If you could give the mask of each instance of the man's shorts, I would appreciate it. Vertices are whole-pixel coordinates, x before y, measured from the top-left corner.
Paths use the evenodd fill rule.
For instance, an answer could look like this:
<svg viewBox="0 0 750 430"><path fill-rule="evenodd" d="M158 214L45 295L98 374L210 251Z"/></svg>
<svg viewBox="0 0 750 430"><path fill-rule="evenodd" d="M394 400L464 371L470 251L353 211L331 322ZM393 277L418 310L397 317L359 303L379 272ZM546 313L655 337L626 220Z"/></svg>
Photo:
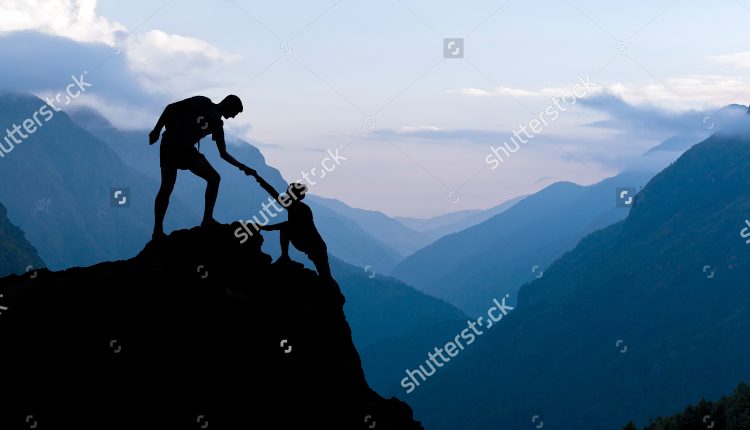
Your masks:
<svg viewBox="0 0 750 430"><path fill-rule="evenodd" d="M306 254L311 261L318 261L327 260L327 245L321 240L313 240L298 233L292 233L289 238L292 245L298 250Z"/></svg>
<svg viewBox="0 0 750 430"><path fill-rule="evenodd" d="M182 170L189 170L207 161L204 155L199 152L195 145L190 145L184 142L175 142L168 138L165 132L160 147L160 168L170 168Z"/></svg>

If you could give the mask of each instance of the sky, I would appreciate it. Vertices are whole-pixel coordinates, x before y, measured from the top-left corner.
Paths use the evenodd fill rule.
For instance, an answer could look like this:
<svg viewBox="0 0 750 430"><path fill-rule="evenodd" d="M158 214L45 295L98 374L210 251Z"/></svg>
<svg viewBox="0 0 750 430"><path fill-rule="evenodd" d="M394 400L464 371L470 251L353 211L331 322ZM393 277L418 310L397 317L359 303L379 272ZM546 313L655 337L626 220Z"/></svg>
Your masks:
<svg viewBox="0 0 750 430"><path fill-rule="evenodd" d="M217 101L230 92L242 97L245 112L226 123L227 131L258 146L268 161L290 181L317 168L313 194L337 198L355 207L382 211L391 216L427 217L464 209L485 209L560 181L590 184L620 172L657 143L677 134L712 128L712 111L732 103L746 104L750 98L750 51L747 47L750 1L637 0L629 2L578 0L520 1L350 0L261 1L239 0L25 0L0 0L0 46L6 67L0 72L2 88L44 95L60 92L71 79L85 70L93 88L76 103L97 108L118 127L150 129L165 104L201 93ZM519 148L497 163L491 147L517 143ZM321 178L323 159L338 151L338 163ZM445 38L462 38L463 46L452 44L446 53Z"/></svg>

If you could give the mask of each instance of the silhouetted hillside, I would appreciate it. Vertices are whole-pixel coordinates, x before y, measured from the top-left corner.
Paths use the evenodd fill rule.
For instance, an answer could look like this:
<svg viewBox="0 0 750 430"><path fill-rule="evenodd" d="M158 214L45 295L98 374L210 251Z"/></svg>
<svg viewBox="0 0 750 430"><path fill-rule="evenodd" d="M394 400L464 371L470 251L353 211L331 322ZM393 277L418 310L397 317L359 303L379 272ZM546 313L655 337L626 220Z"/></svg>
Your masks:
<svg viewBox="0 0 750 430"><path fill-rule="evenodd" d="M542 417L547 426L562 429L617 429L631 419L642 426L649 417L671 414L702 398L715 398L731 390L739 380L750 380L750 346L745 340L750 327L750 248L743 237L750 208L750 136L715 135L686 152L679 160L652 179L640 193L627 219L586 237L576 248L559 259L537 280L521 288L518 307L464 357L407 398L430 429L515 427L527 426L534 415ZM459 415L442 412L448 409L469 412Z"/></svg>
<svg viewBox="0 0 750 430"><path fill-rule="evenodd" d="M696 404L688 406L683 412L666 418L658 418L642 429L645 430L682 430L705 429L742 430L750 429L750 386L742 382L734 391L732 395L723 397L717 401L713 402L702 399ZM623 430L638 430L631 422Z"/></svg>
<svg viewBox="0 0 750 430"><path fill-rule="evenodd" d="M395 399L386 400L368 388L343 310L343 298L337 287L323 285L315 273L297 264L275 265L260 249L262 239L258 235L241 246L232 233L237 225L177 231L161 242L149 244L136 258L59 272L39 271L34 279L27 275L0 279L0 292L9 311L3 313L3 391L14 395L2 408L3 428L19 428L30 413L47 428L141 428L144 424L156 428L190 428L209 422L212 428L259 428L260 422L271 428L366 428L419 429L407 405Z"/></svg>
<svg viewBox="0 0 750 430"><path fill-rule="evenodd" d="M0 202L0 277L6 276L10 274L20 274L25 272L28 267L39 268L45 266L35 248L26 239L24 233L7 218L7 212L5 207Z"/></svg>

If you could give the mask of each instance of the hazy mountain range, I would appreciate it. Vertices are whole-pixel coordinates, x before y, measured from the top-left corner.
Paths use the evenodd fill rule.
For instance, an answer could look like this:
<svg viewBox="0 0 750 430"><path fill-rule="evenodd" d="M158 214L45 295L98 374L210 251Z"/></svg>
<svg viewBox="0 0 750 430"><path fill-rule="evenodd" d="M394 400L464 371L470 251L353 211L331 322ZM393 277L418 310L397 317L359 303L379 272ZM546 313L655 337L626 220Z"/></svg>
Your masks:
<svg viewBox="0 0 750 430"><path fill-rule="evenodd" d="M591 428L618 429L631 420L642 426L648 418L672 414L702 397L717 398L750 377L749 345L743 341L750 326L750 255L744 232L750 208L750 132L750 118L744 119L744 131L715 135L686 152L679 160L654 177L638 195L627 219L587 236L579 245L552 264L541 278L522 287L517 308L459 360L444 369L406 399L415 407L415 412L430 429L517 427L528 426L534 416L557 429ZM445 410L463 412L446 414Z"/></svg>
<svg viewBox="0 0 750 430"><path fill-rule="evenodd" d="M468 229L444 237L402 261L393 271L393 275L430 294L452 303L471 315L483 313L495 297L512 296L514 302L518 288L524 283L543 275L546 267L566 251L572 249L580 239L587 234L624 218L629 208L616 206L616 189L621 186L638 190L650 178L651 172L630 171L589 186L582 186L568 182L558 182L522 200L504 212Z"/></svg>
<svg viewBox="0 0 750 430"><path fill-rule="evenodd" d="M551 428L578 429L595 422L598 428L618 429L631 420L641 427L648 418L673 414L702 397L715 398L750 377L742 335L750 328L747 244L750 206L750 131L745 106L733 105L716 112L713 126L676 135L647 152L622 173L588 186L563 181L482 211L460 211L428 219L392 218L380 212L354 208L338 200L311 195L308 200L330 251L332 270L347 300L344 310L369 384L381 394L405 399L429 429L527 427L534 416ZM0 190L1 275L26 272L27 266L59 269L132 258L150 239L153 198L159 183L158 146L148 147L145 131L118 130L94 110L80 109L68 115L62 111L3 157L0 177L7 185ZM492 299L507 296L516 310L413 393L407 394L399 383L406 369L418 367L429 351L454 337L474 316L486 313ZM206 140L200 149L223 176L216 218L227 223L258 214L267 195L249 178L220 160L212 142ZM199 223L204 185L201 180L181 174L168 215L168 231ZM234 141L229 150L281 190L287 183L250 142ZM20 123L44 102L32 95L0 95L0 109L12 123ZM263 232L263 251L278 255L278 236ZM124 191L128 203L121 206L113 196L115 189ZM298 252L292 257L307 264Z"/></svg>
<svg viewBox="0 0 750 430"><path fill-rule="evenodd" d="M626 203L644 186L649 179L692 146L708 136L707 130L669 138L635 160L620 174L591 185L583 186L568 182L557 182L532 195L509 202L508 207L486 220L463 230L443 237L406 258L393 269L393 275L431 295L444 299L471 315L484 313L493 298L509 295L514 303L517 291L522 284L544 276L546 267L577 244L587 234L612 224L626 217L631 205ZM739 118L744 119L747 106L733 105L715 112L714 119L724 127L731 127ZM618 193L627 192L622 199Z"/></svg>

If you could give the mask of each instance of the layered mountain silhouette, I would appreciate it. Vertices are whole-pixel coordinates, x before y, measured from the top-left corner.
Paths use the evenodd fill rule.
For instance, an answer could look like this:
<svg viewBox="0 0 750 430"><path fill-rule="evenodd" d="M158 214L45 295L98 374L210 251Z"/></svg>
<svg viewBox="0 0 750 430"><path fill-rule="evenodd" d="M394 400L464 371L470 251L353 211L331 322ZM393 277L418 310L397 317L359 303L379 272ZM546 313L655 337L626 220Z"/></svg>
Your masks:
<svg viewBox="0 0 750 430"><path fill-rule="evenodd" d="M429 218L395 217L396 220L420 233L424 239L424 247L447 235L459 232L481 223L503 212L512 207L527 196L524 195L510 199L486 210L465 210L453 212Z"/></svg>
<svg viewBox="0 0 750 430"><path fill-rule="evenodd" d="M391 218L381 212L354 208L336 199L324 198L314 196L311 200L336 212L354 221L361 227L379 240L398 252L404 257L408 256L446 235L454 233L480 223L508 209L524 197L518 197L486 210L469 210L454 212L427 219L398 217Z"/></svg>
<svg viewBox="0 0 750 430"><path fill-rule="evenodd" d="M543 275L545 268L566 251L571 250L584 235L624 218L629 209L616 206L616 188L631 187L636 189L645 184L652 173L647 171L629 171L590 186L583 186L568 182L558 182L522 200L503 212L478 225L444 237L404 260L392 272L394 276L432 295L455 305L470 315L483 314L490 305L492 298L509 294L514 300L519 287L524 283Z"/></svg>
<svg viewBox="0 0 750 430"><path fill-rule="evenodd" d="M750 249L743 234L750 211L750 134L717 134L692 148L657 176L639 193L627 219L592 234L548 268L543 277L521 288L517 309L458 360L406 398L430 429L517 427L527 426L535 416L551 428L570 429L590 428L615 429L632 420L641 427L651 417L670 415L703 398L717 398L750 377L750 345L745 341L750 325ZM461 414L443 414L448 408Z"/></svg>
<svg viewBox="0 0 750 430"><path fill-rule="evenodd" d="M639 190L648 180L687 150L719 129L742 129L746 120L746 106L733 104L714 111L704 117L704 121L688 131L665 140L633 161L622 173L589 186L582 186L567 182L555 183L530 196L512 200L498 207L498 214L482 222L452 234L448 234L405 259L391 273L395 276L434 296L444 299L470 314L484 313L491 298L509 294L513 302L519 287L524 283L544 275L545 268L565 252L571 249L587 234L623 219L629 213L627 208L617 207L617 189Z"/></svg>
<svg viewBox="0 0 750 430"><path fill-rule="evenodd" d="M378 240L355 221L309 199L315 215L316 225L326 239L330 253L351 264L361 266L378 264L378 271L389 271L402 257L398 252ZM89 108L81 108L70 112L74 121L112 148L126 164L143 175L158 182L160 176L158 148L150 147L145 143L148 130L119 130L98 112ZM201 142L201 151L220 174L222 178L215 214L216 219L223 222L252 219L254 215L263 222L262 204L268 200L268 195L252 181L221 159L214 143L208 137ZM278 170L267 165L264 157L256 147L245 141L228 138L228 150L238 159L257 170L259 174L277 189L285 189L289 182L283 178ZM190 175L186 175L178 181L174 194L179 201L183 202L196 214L202 213L203 207L202 197L205 187L205 182ZM265 249L273 255L278 255L278 239L271 241L269 236ZM273 218L272 223L286 219L285 211ZM170 207L166 220L172 216ZM195 225L201 217L195 215ZM292 181L298 178L287 178Z"/></svg>
<svg viewBox="0 0 750 430"><path fill-rule="evenodd" d="M316 274L297 263L271 264L271 257L261 252L262 238L258 234L242 245L233 235L236 225L177 231L162 241L149 244L135 258L58 272L40 271L35 275L11 276L0 280L0 292L8 309L2 316L4 329L0 331L4 366L3 391L14 394L1 411L2 428L19 428L30 415L49 428L137 428L144 425L166 428L189 428L209 422L212 428L256 428L262 423L273 428L353 428L420 429L407 405L393 398L385 400L368 387L342 308L344 300L338 288L321 281Z"/></svg>
<svg viewBox="0 0 750 430"><path fill-rule="evenodd" d="M25 272L31 268L39 268L45 266L33 245L28 242L22 230L15 225L8 219L6 209L0 202L0 245L0 277L6 276L10 274L20 274Z"/></svg>
<svg viewBox="0 0 750 430"><path fill-rule="evenodd" d="M413 253L428 243L426 238L419 232L410 228L379 211L366 210L352 207L336 199L311 196L311 201L332 211L354 221L362 228L399 253L399 260ZM372 261L368 264L380 266L381 270L385 269L390 270L394 265L384 267L376 261Z"/></svg>

